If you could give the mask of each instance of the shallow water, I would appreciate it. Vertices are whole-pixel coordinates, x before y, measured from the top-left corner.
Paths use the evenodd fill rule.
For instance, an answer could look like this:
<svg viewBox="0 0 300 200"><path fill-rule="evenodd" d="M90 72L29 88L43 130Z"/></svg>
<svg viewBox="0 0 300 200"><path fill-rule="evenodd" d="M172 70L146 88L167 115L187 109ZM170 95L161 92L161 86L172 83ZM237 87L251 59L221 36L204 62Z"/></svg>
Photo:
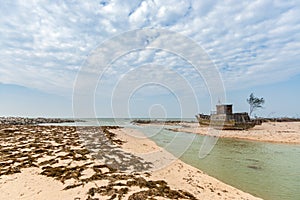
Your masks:
<svg viewBox="0 0 300 200"><path fill-rule="evenodd" d="M164 147L170 152L175 155L179 155L182 149L178 148L183 142L190 141L191 136L195 136L193 142L180 158L183 161L195 167L220 180L244 191L267 200L300 200L300 145L290 145L269 143L246 141L230 139L220 138L209 155L202 159L199 158L199 151L203 141L204 137L199 135L184 133L177 133L178 140L174 136L175 132L164 130L151 138L159 145ZM171 146L167 144L173 143Z"/></svg>
<svg viewBox="0 0 300 200"><path fill-rule="evenodd" d="M259 197L269 200L300 200L300 145L293 145L269 143L220 138L209 155L202 159L199 158L199 151L203 141L204 136L194 134L169 131L163 128L168 128L168 126L163 127L155 127L149 126L141 127L130 125L130 119L101 119L97 121L94 119L87 119L87 122L76 125L112 125L127 126L141 130L159 145L167 150L187 163L228 184ZM63 124L66 125L75 125L73 124Z"/></svg>

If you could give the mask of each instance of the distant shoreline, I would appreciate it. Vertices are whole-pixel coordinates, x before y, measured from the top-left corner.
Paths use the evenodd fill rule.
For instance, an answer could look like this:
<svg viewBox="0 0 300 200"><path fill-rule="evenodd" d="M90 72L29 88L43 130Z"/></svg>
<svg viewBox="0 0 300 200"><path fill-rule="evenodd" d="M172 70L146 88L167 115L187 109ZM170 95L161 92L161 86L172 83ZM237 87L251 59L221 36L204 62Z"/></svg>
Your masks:
<svg viewBox="0 0 300 200"><path fill-rule="evenodd" d="M84 122L84 120L75 119L59 118L44 118L40 117L36 118L16 117L0 117L0 124L5 125L35 125L49 123L69 123L80 122Z"/></svg>
<svg viewBox="0 0 300 200"><path fill-rule="evenodd" d="M136 118L138 119L133 120L132 123L150 124L151 123L175 123L188 122L192 123L196 121L196 118L195 121L188 120L160 120L140 119ZM295 118L283 117L280 117L276 118L254 118L260 120L263 122L300 122L300 118Z"/></svg>
<svg viewBox="0 0 300 200"><path fill-rule="evenodd" d="M35 117L0 117L0 124L13 125L32 125L58 123L68 123L83 122L87 121L84 119L92 119L90 118L57 118L39 117L33 118ZM138 118L134 118L131 122L131 123L136 124L169 124L171 125L183 123L196 123L197 121L196 119L192 121L192 118L186 118L184 119L178 118L178 120L175 118L165 119L167 120L161 119L152 119ZM268 122L300 122L300 118L280 117L276 118L258 118L256 119L260 120L265 123ZM94 118L96 119L100 119L101 121L101 118ZM105 119L109 119L107 118L102 118Z"/></svg>

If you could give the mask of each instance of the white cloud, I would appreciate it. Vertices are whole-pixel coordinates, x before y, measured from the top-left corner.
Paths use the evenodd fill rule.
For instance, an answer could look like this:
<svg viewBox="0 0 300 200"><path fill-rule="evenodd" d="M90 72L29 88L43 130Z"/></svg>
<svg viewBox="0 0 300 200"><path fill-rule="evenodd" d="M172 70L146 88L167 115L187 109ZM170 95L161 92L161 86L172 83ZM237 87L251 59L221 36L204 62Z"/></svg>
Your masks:
<svg viewBox="0 0 300 200"><path fill-rule="evenodd" d="M17 84L62 94L71 92L77 71L89 53L100 44L111 37L129 30L146 27L166 28L180 33L192 39L204 48L218 67L228 89L234 89L245 88L257 85L281 81L300 73L299 63L300 25L299 21L300 5L298 1L243 1L238 3L234 1L215 1L211 2L193 1L154 1L150 0L142 1L109 1L56 2L40 1L13 2L9 1L3 2L0 9L0 51L1 67L0 82ZM185 76L189 76L192 83L196 84L199 77L171 54L160 51L137 51L129 54L115 63L115 67L106 73L113 75L120 74L131 67L149 63L158 63L165 66L175 67L179 73ZM161 73L162 78L168 79L168 74Z"/></svg>

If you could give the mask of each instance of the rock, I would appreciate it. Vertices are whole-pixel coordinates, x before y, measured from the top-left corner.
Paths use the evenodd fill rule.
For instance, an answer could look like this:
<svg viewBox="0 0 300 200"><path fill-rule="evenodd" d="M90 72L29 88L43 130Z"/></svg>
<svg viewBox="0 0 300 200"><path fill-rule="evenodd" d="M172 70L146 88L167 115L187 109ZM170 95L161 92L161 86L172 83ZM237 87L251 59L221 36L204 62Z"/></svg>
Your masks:
<svg viewBox="0 0 300 200"><path fill-rule="evenodd" d="M51 118L32 118L14 117L0 117L0 124L13 125L32 125L48 123L70 123L79 122L83 122L83 120L81 120L75 119L77 120L71 119Z"/></svg>

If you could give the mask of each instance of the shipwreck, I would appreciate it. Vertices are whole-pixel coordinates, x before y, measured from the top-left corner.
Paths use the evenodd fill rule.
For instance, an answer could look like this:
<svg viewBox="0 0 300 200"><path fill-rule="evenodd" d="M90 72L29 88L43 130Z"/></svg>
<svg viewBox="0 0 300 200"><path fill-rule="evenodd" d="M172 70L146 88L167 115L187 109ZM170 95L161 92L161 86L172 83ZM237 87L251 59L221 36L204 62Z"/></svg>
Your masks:
<svg viewBox="0 0 300 200"><path fill-rule="evenodd" d="M196 115L196 117L198 121L201 126L210 126L216 129L227 130L246 130L252 128L256 125L261 125L262 121L254 119L250 119L250 117L247 112L235 113L233 113L233 105L231 104L222 104L220 105L216 105L216 111L212 112L211 115L200 114Z"/></svg>

